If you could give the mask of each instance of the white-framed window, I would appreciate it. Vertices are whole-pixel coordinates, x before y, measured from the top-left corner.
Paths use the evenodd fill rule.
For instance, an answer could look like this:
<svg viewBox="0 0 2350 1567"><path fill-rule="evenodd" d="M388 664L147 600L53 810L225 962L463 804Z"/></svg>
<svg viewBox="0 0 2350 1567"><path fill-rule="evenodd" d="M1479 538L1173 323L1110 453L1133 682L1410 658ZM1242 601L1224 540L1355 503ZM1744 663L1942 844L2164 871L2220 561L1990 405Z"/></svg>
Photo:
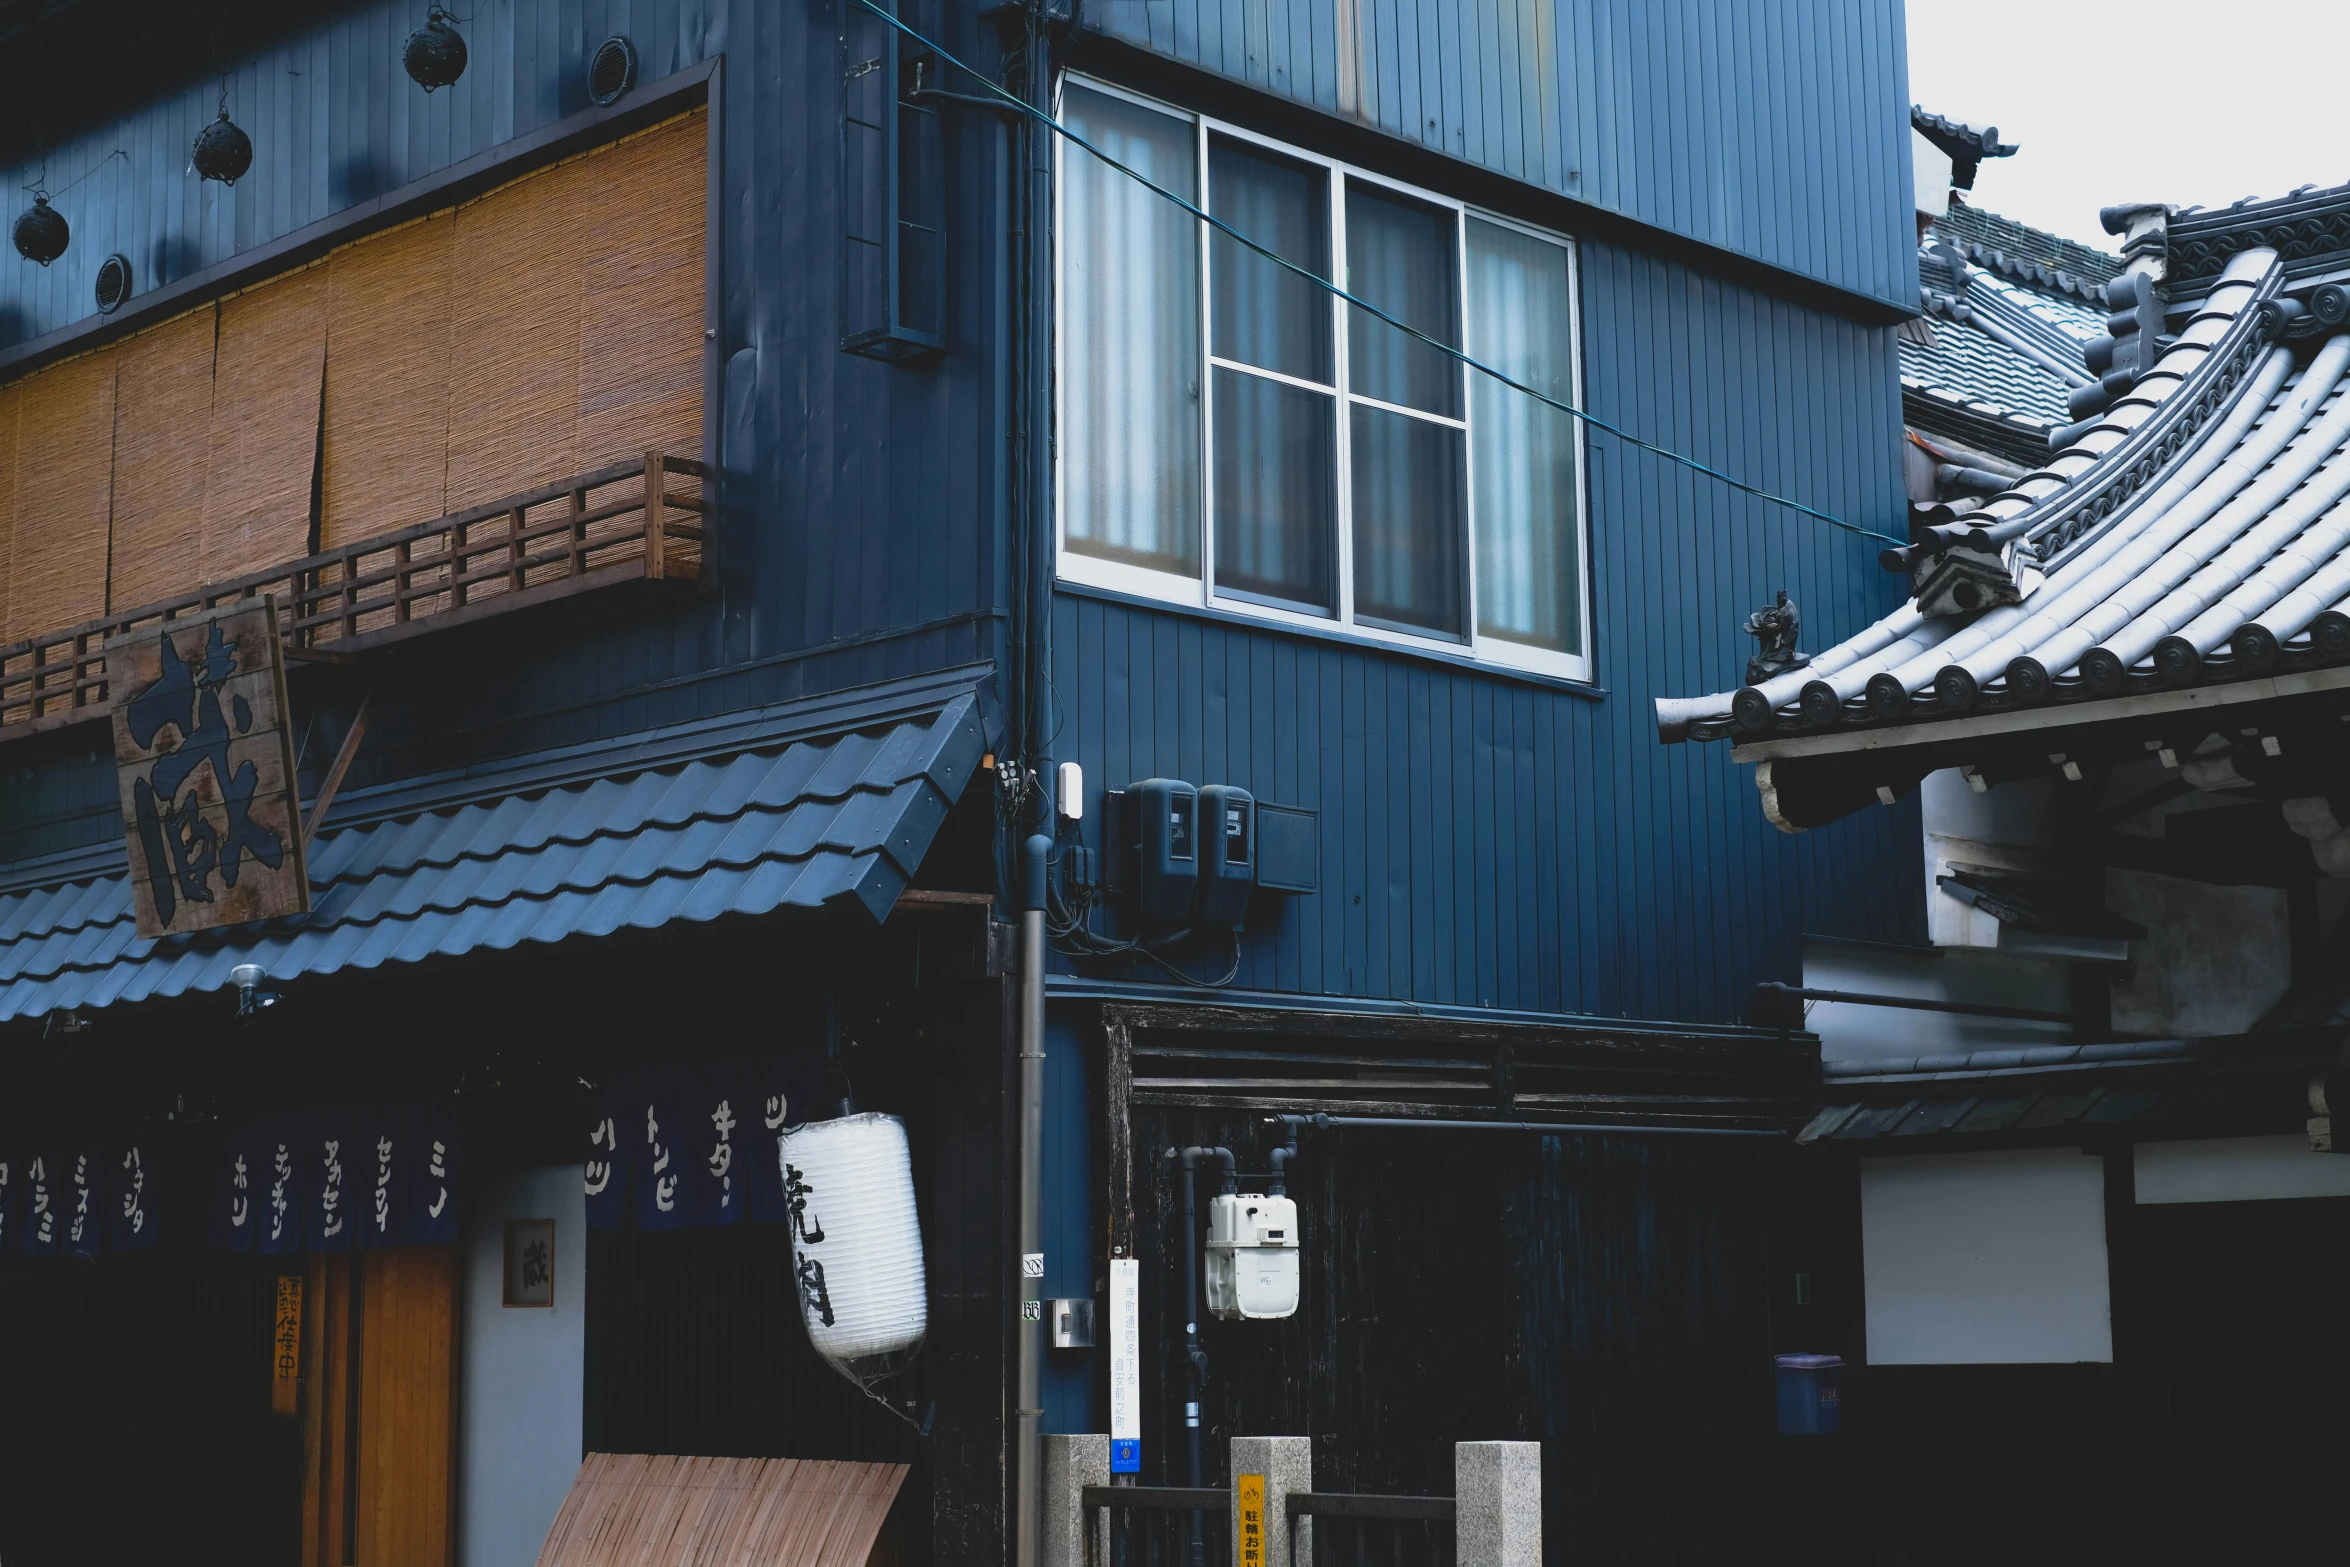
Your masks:
<svg viewBox="0 0 2350 1567"><path fill-rule="evenodd" d="M1344 626L1367 639L1468 651L1481 660L1579 680L1591 674L1582 440L1578 423L1272 264L1066 141L1058 151L1058 573L1067 580L1292 623ZM1560 400L1580 406L1576 258L1571 240L1089 80L1068 78L1061 93L1062 122L1106 154L1197 203L1241 233L1412 327Z"/></svg>

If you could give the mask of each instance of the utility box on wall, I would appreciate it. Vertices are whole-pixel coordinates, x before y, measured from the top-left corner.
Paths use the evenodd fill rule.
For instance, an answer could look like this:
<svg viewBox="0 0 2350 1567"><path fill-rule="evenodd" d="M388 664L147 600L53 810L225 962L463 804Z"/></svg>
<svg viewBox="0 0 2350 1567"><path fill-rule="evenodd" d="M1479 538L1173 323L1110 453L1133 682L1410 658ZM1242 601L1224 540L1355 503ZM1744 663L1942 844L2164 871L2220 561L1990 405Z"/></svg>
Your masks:
<svg viewBox="0 0 2350 1567"><path fill-rule="evenodd" d="M1102 869L1105 890L1146 923L1167 926L1190 922L1213 928L1241 925L1257 892L1296 895L1318 892L1319 840L1317 811L1258 801L1249 790L1228 783L1196 787L1181 780L1149 778L1103 794Z"/></svg>
<svg viewBox="0 0 2350 1567"><path fill-rule="evenodd" d="M1205 1278L1208 1307L1217 1319L1285 1319L1297 1310L1300 1288L1298 1221L1295 1202L1289 1197L1246 1193L1219 1195L1210 1203Z"/></svg>

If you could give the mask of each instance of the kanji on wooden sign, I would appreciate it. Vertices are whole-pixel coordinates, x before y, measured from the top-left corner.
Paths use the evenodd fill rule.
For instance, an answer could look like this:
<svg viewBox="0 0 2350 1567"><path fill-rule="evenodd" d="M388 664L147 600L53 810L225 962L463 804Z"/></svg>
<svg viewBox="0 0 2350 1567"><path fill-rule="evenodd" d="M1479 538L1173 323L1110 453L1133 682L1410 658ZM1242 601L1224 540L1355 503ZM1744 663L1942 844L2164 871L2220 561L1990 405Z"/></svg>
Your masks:
<svg viewBox="0 0 2350 1567"><path fill-rule="evenodd" d="M106 655L121 808L126 828L138 933L148 939L309 910L309 894L299 824L298 793L275 599L266 596L131 631L107 642Z"/></svg>

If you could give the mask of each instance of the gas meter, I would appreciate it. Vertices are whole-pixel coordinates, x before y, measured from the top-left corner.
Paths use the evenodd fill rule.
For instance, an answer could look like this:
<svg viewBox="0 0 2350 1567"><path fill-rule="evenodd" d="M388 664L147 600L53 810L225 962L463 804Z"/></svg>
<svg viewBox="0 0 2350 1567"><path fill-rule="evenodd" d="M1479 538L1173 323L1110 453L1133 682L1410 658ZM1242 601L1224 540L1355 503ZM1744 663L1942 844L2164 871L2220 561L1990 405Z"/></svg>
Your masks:
<svg viewBox="0 0 2350 1567"><path fill-rule="evenodd" d="M1205 1280L1210 1314L1219 1319L1278 1319L1294 1314L1299 1301L1300 1278L1297 1208L1289 1197L1242 1193L1216 1196L1210 1205Z"/></svg>

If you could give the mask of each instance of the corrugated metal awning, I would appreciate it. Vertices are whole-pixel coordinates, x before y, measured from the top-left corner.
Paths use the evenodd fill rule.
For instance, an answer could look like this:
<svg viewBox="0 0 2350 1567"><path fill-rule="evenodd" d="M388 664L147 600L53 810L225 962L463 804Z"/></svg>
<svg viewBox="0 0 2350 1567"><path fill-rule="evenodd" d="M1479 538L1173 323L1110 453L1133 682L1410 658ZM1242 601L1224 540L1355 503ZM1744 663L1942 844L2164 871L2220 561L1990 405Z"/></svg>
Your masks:
<svg viewBox="0 0 2350 1567"><path fill-rule="evenodd" d="M640 735L482 773L412 782L345 796L311 851L312 914L187 937L140 940L118 850L107 873L76 875L0 895L0 1020L224 988L235 965L259 962L273 980L739 914L852 907L885 918L982 758L977 674L938 678Z"/></svg>

